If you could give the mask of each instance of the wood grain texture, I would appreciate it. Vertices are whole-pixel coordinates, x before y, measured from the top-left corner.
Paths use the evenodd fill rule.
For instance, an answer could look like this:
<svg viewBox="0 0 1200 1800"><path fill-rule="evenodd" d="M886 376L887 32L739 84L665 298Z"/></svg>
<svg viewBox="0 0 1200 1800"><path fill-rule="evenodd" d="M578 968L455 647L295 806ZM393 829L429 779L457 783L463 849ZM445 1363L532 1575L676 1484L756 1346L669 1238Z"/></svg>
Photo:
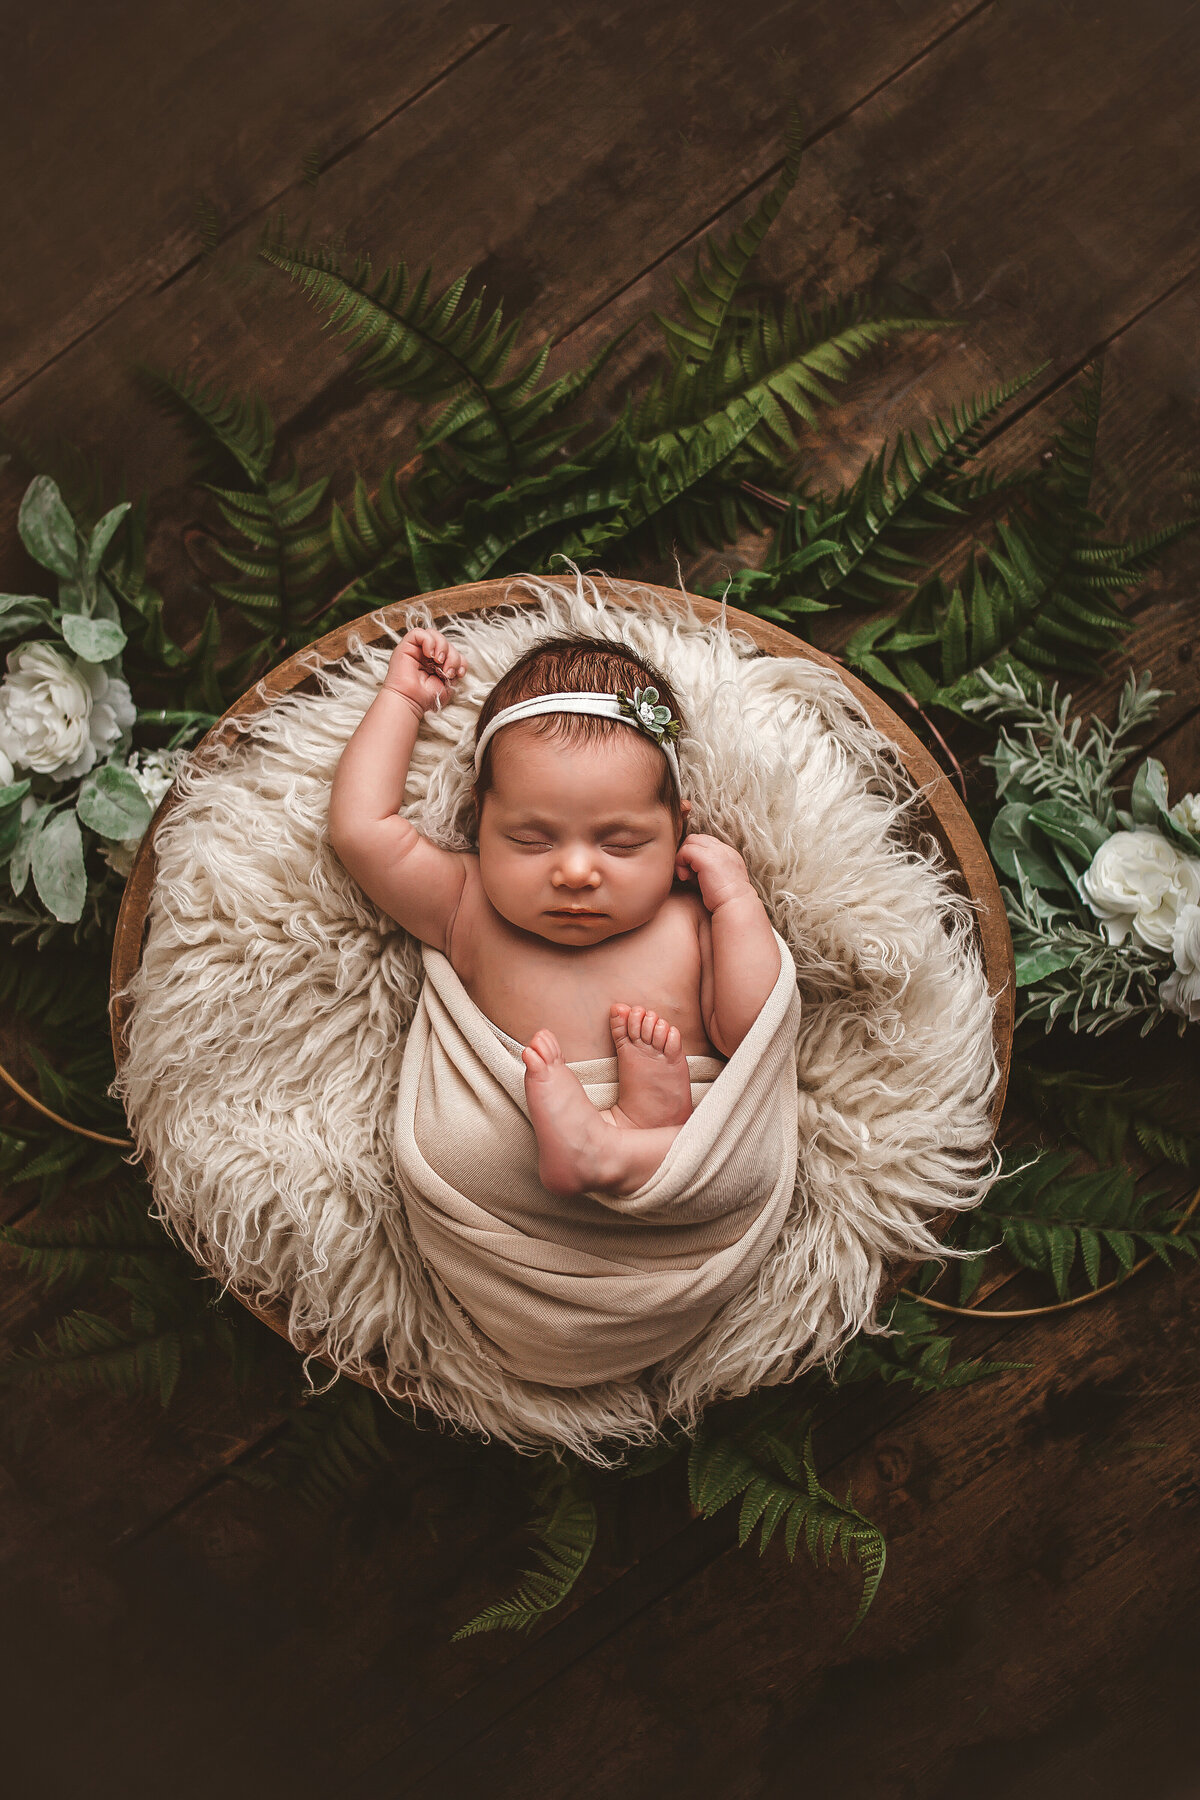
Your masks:
<svg viewBox="0 0 1200 1800"><path fill-rule="evenodd" d="M103 8L82 8L68 0L44 0L0 25L0 47L9 79L4 125L10 193L18 200L9 224L8 255L23 277L0 295L0 394L9 395L137 296L155 295L189 269L202 281L201 259L220 241L351 154L492 34L476 7L439 1L402 12L386 0L290 0L234 9L215 0L112 0ZM69 121L75 155L47 143L47 121ZM339 80L313 80L332 63Z"/></svg>
<svg viewBox="0 0 1200 1800"><path fill-rule="evenodd" d="M819 133L973 8L964 0L858 0L853 9L832 9L817 0L754 0L731 36L721 0L650 12L628 0L570 0L555 9L519 7L509 29L457 64L446 81L399 112L309 189L298 176L310 129L270 115L281 157L297 172L292 186L272 198L298 233L330 234L383 260L402 252L416 266L432 261L446 282L470 266L509 310L528 306L531 343L556 335L609 300L741 197L778 159L789 102L797 96ZM289 428L293 447L305 460L315 452L343 475L366 449L380 469L404 442L409 409L379 397L366 405L308 305L254 255L265 217L257 215L169 286L138 294L0 406L3 428L37 442L60 433L102 457L110 473L159 490L182 475L186 460L178 435L136 387L133 365L187 362L220 385L259 391ZM14 347L24 369L36 365L37 349Z"/></svg>
<svg viewBox="0 0 1200 1800"><path fill-rule="evenodd" d="M983 1396L961 1393L931 1399L824 1476L837 1491L852 1479L856 1502L885 1525L891 1547L889 1571L871 1616L850 1644L838 1644L852 1610L845 1571L783 1570L778 1545L764 1557L730 1548L537 1691L466 1749L453 1710L432 1728L445 1750L421 1780L405 1746L346 1790L355 1799L468 1795L486 1780L489 1792L513 1796L531 1786L585 1796L715 1794L784 1800L803 1779L857 1800L978 1793L992 1798L1035 1790L1116 1795L1129 1780L1148 1749L1159 1764L1194 1771L1179 1742L1154 1743L1187 1685L1184 1673L1172 1679L1163 1622L1200 1596L1194 1541L1200 1492L1175 1453L1197 1399L1196 1286L1155 1277L1116 1299L1106 1313L1082 1311L1052 1336L1038 1324L1006 1335L1002 1354L1035 1363ZM1179 1585L1172 1596L1153 1578L1161 1557L1174 1561ZM608 1698L621 1695L619 1729Z"/></svg>

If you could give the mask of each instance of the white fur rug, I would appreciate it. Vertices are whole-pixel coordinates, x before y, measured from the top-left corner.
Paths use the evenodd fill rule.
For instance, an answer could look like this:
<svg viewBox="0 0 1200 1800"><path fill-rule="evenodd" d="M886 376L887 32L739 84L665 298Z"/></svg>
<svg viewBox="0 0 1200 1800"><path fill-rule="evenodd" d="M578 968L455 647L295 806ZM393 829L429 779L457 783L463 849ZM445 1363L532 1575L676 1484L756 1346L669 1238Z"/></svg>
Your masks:
<svg viewBox="0 0 1200 1800"><path fill-rule="evenodd" d="M323 677L323 692L288 696L254 718L234 748L181 772L182 799L157 836L158 877L119 1087L164 1220L203 1263L236 1291L285 1303L296 1346L463 1426L528 1448L554 1442L601 1461L714 1400L787 1379L868 1329L885 1262L939 1254L931 1216L978 1203L992 1179L988 1106L998 1078L989 999L969 905L951 894L928 838L914 843L911 788L892 750L833 675L807 660L764 657L744 635L723 630L628 584L514 580L512 599L538 602L450 622L471 667L452 706L428 718L415 752L405 811L433 839L460 849L474 715L489 686L539 636L577 629L626 641L670 674L690 724L678 747L694 826L736 844L795 960L805 1010L798 1055L799 1179L782 1234L755 1278L681 1355L631 1381L566 1391L526 1384L477 1359L441 1316L393 1186L390 1145L401 1055L419 986L419 947L364 898L326 844L327 795L340 752L383 679L391 647L357 650Z"/></svg>

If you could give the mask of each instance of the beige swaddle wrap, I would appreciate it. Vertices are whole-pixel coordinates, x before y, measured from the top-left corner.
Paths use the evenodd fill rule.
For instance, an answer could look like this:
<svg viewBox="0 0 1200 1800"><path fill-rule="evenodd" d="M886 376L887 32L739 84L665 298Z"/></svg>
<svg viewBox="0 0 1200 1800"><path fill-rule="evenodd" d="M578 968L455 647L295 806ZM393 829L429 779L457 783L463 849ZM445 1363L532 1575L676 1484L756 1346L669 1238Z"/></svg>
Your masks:
<svg viewBox="0 0 1200 1800"><path fill-rule="evenodd" d="M524 1098L524 1063L475 1004L443 954L424 948L425 981L403 1055L395 1130L395 1166L414 1236L452 1320L482 1352L514 1376L556 1387L578 1387L632 1376L682 1348L745 1283L776 1241L796 1179L798 1132L795 1048L801 1010L791 952L779 935L780 976L754 1024L729 1061L691 1056L693 1111L650 1181L625 1198L551 1195L538 1180L537 1145ZM570 1064L598 1110L617 1101L616 1057Z"/></svg>

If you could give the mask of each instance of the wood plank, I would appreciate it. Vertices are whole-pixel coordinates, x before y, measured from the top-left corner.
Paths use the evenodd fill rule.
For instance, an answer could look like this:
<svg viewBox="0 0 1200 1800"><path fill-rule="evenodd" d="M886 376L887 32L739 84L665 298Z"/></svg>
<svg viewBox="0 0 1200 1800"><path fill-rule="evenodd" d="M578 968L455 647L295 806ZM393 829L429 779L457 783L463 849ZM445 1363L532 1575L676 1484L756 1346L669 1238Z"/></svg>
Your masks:
<svg viewBox="0 0 1200 1800"><path fill-rule="evenodd" d="M222 238L305 181L314 180L404 110L497 29L477 22L474 9L439 0L401 18L387 0L344 0L335 10L315 0L232 9L216 0L120 0L101 9L82 9L71 0L44 0L36 9L8 17L2 32L8 91L9 258L20 275L0 296L0 391L7 395L138 294L153 293L202 260L208 237Z"/></svg>
<svg viewBox="0 0 1200 1800"><path fill-rule="evenodd" d="M976 10L966 0L918 0L898 14L890 0L860 0L852 10L834 11L814 0L763 0L743 13L732 37L720 0L649 18L632 0L609 0L603 9L577 0L550 13L527 14L455 69L452 78L399 113L309 190L298 181L280 199L294 227L339 235L383 259L402 250L416 266L432 260L445 280L470 266L510 308L529 305L531 342L589 313L737 199L777 161L789 100L798 92L818 132L846 112L939 34ZM101 457L112 474L119 459L133 489L178 481L185 466L182 444L134 383L133 364L189 360L220 385L260 390L282 419L294 418L293 447L345 473L366 447L381 468L402 432L386 396L357 411L358 392L306 303L253 257L262 220L253 220L167 289L141 294L7 401L0 413L5 429L36 441L62 435ZM295 165L307 144L300 136L289 151Z"/></svg>
<svg viewBox="0 0 1200 1800"><path fill-rule="evenodd" d="M635 1482L602 1481L602 1532L593 1562L567 1608L539 1633L541 1649L509 1633L451 1644L453 1629L504 1591L510 1573L528 1563L523 1469L505 1452L426 1434L401 1451L395 1473L346 1498L334 1522L304 1512L286 1496L220 1480L165 1520L90 1561L87 1580L119 1594L121 1623L107 1674L94 1674L117 1630L110 1612L75 1625L76 1664L55 1683L35 1678L23 1705L43 1708L69 1690L77 1759L100 1773L117 1767L126 1745L137 1738L141 1768L184 1800L203 1794L221 1755L242 1783L271 1756L304 1793L328 1795L454 1701L494 1708L511 1683L510 1704L528 1695L532 1667L555 1671L562 1644L580 1630L589 1646L649 1604L718 1556L732 1542L732 1517L699 1526L689 1520L681 1466ZM885 1421L891 1431L920 1400L898 1389L843 1395L822 1440L834 1455L859 1444ZM221 1746L201 1746L195 1766L172 1772L181 1731L213 1715L223 1718ZM28 1638L21 1612L24 1655L50 1667L52 1632L45 1620ZM319 1709L332 1726L315 1737L305 1725ZM1006 1328L980 1324L981 1351ZM424 1753L418 1736L404 1756Z"/></svg>
<svg viewBox="0 0 1200 1800"><path fill-rule="evenodd" d="M1200 1291L1188 1277L1154 1276L1101 1308L1082 1308L1055 1329L1049 1354L1045 1326L1013 1330L1005 1350L1038 1363L1028 1375L1008 1377L1006 1403L982 1406L967 1393L939 1396L838 1468L833 1486L852 1476L857 1501L888 1528L892 1564L872 1613L856 1638L839 1647L854 1601L844 1571L780 1570L778 1547L760 1562L752 1551L725 1554L538 1692L469 1748L461 1747L453 1712L443 1720L445 1759L425 1781L408 1781L404 1750L354 1787L355 1794L466 1794L485 1778L492 1793L568 1789L579 1796L686 1791L781 1795L797 1764L853 1795L944 1793L1003 1753L1027 1776L1062 1746L1086 1693L1104 1719L1130 1689L1150 1703L1153 1689L1141 1674L1165 1632L1184 1630L1200 1583L1195 1511L1200 1495L1179 1462L1177 1446L1188 1439L1200 1376L1189 1353ZM1174 1586L1165 1592L1154 1574L1169 1558Z"/></svg>

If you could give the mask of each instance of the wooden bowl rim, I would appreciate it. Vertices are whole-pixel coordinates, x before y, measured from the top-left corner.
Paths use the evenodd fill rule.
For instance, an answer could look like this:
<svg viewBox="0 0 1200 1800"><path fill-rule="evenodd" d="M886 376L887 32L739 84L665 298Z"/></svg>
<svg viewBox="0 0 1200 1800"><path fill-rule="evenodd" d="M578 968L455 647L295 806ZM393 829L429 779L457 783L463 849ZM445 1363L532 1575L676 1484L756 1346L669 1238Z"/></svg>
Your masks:
<svg viewBox="0 0 1200 1800"><path fill-rule="evenodd" d="M937 761L889 705L833 658L773 624L725 604L641 580L613 593L616 604L636 604L637 593L648 593L681 608L689 608L704 622L720 621L748 636L767 655L802 658L826 668L853 694L875 727L894 744L909 778L923 791L931 833L938 839L949 867L958 873L972 902L985 973L994 1002L993 1033L1000 1075L990 1112L994 1131L998 1125L1006 1094L1015 1017L1015 967L1007 918L995 872L964 803ZM398 635L415 609L425 607L436 621L483 610L536 605L535 597L519 598L523 577L513 576L443 589L385 605L324 635L268 672L221 717L190 753L195 758L232 743L274 701L310 682L321 669L342 660L357 641L368 647ZM123 896L114 937L110 984L110 1022L116 1068L122 1067L130 1007L125 993L140 963L150 902L156 876L155 836L176 803L173 787L164 798L140 844ZM287 1328L287 1306L281 1302L266 1303L232 1289L237 1299L298 1350ZM905 1281L908 1267L892 1271L880 1289L880 1305ZM946 1212L929 1223L939 1235L952 1215ZM362 1375L363 1384L382 1388L382 1381ZM322 1351L306 1352L333 1368Z"/></svg>

